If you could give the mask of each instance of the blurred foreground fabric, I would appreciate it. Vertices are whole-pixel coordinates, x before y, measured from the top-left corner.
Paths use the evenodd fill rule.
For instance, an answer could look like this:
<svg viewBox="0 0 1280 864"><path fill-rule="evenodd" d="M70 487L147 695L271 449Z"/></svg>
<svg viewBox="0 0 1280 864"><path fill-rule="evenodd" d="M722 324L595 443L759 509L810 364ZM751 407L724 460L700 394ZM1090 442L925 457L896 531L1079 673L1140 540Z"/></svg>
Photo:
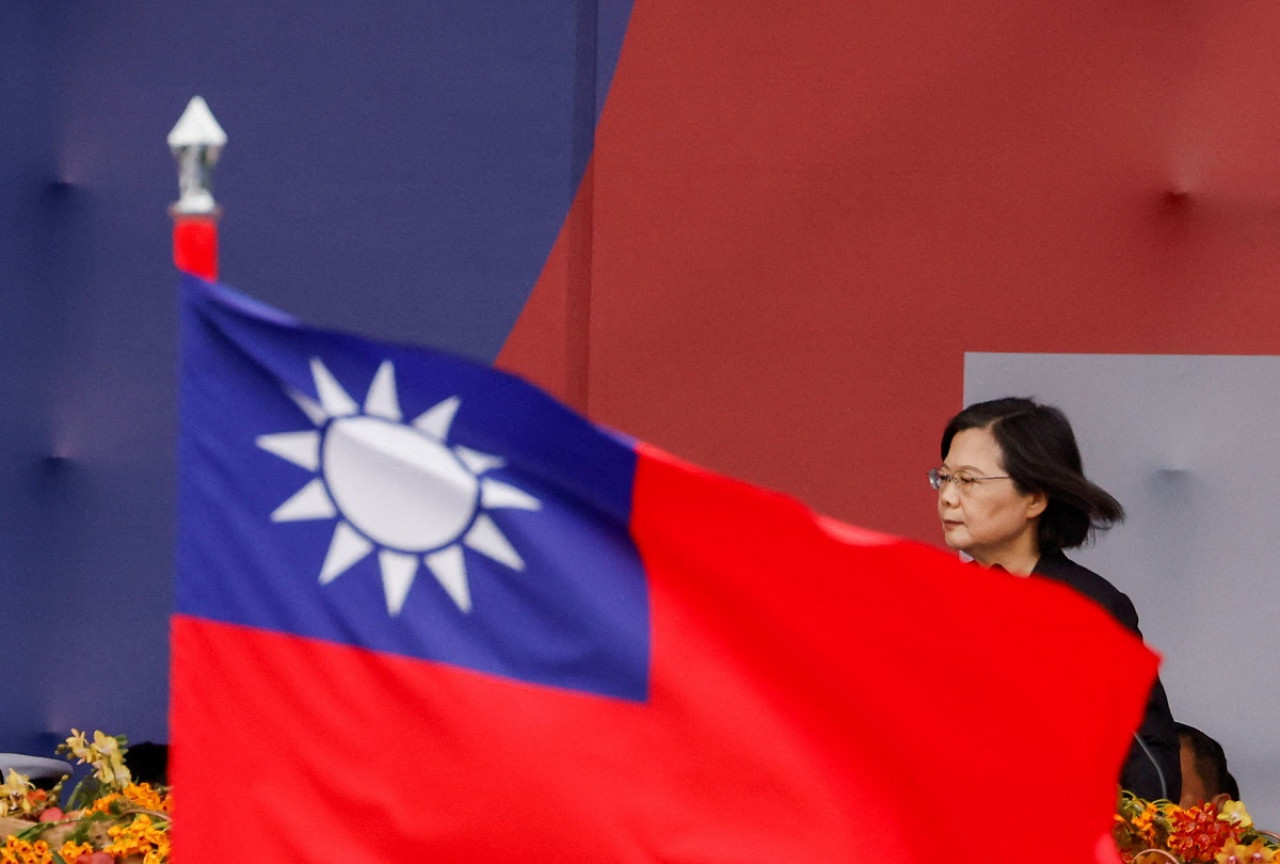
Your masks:
<svg viewBox="0 0 1280 864"><path fill-rule="evenodd" d="M498 371L427 350L309 328L230 289L188 277L183 287L177 612L173 621L172 779L183 803L173 831L180 861L222 860L229 839L261 861L787 861L934 860L945 836L949 861L1024 861L1027 850L999 843L990 802L1013 794L1056 803L1053 847L1036 851L1041 862L1114 860L1110 836L1118 769L1156 668L1155 655L1070 590L968 567L937 551L819 517L793 499L706 471L590 423L532 386Z"/></svg>

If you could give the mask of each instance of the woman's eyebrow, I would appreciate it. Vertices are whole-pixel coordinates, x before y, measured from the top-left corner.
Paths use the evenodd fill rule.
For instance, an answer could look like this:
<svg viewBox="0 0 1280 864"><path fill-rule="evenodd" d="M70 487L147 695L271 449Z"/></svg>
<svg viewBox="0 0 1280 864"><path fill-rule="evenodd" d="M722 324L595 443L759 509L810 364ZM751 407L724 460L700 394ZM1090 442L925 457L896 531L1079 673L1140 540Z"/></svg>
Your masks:
<svg viewBox="0 0 1280 864"><path fill-rule="evenodd" d="M974 473L980 475L987 475L989 472L976 466L968 465L952 466L946 465L945 460L941 467L952 472L965 472Z"/></svg>

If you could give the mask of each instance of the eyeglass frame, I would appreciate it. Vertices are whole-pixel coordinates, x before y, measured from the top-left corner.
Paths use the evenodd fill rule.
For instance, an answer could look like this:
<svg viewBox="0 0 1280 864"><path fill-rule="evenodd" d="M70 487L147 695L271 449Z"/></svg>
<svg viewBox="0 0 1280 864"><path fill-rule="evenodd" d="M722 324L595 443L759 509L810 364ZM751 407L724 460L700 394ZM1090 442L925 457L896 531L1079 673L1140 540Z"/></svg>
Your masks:
<svg viewBox="0 0 1280 864"><path fill-rule="evenodd" d="M947 472L940 468L934 468L929 470L927 474L931 488L940 493L948 483L953 483L959 492L968 492L975 485L987 480L1008 479L1015 479L1009 475L995 475L976 477Z"/></svg>

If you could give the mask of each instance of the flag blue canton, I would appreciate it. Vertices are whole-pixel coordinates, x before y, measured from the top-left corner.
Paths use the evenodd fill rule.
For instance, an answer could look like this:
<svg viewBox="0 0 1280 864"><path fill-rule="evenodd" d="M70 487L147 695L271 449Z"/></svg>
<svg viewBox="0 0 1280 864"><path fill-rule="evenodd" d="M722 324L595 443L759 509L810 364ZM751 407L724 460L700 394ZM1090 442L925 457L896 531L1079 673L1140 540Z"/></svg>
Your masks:
<svg viewBox="0 0 1280 864"><path fill-rule="evenodd" d="M628 442L594 426L531 386L506 374L428 350L312 329L224 287L189 278L183 284L176 610L183 614L460 666L524 681L631 699L647 697L650 628L646 578L628 529L636 454Z"/></svg>

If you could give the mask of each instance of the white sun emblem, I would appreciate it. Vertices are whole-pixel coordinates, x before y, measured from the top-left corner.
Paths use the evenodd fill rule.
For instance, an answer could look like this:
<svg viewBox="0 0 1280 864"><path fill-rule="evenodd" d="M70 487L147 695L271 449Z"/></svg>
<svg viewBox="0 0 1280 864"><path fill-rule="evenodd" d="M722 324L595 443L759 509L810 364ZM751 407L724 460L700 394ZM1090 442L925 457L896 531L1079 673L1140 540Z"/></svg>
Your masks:
<svg viewBox="0 0 1280 864"><path fill-rule="evenodd" d="M362 410L318 358L310 360L319 402L290 389L289 394L319 430L262 435L255 440L259 447L318 475L271 513L272 522L338 519L319 577L320 584L328 584L376 549L387 608L391 615L399 615L422 562L462 612L472 609L463 545L516 571L524 570L524 561L486 511L496 508L539 510L540 501L519 488L482 475L505 464L500 458L446 442L461 400L454 395L407 423L402 420L392 362L384 361L374 376Z"/></svg>

